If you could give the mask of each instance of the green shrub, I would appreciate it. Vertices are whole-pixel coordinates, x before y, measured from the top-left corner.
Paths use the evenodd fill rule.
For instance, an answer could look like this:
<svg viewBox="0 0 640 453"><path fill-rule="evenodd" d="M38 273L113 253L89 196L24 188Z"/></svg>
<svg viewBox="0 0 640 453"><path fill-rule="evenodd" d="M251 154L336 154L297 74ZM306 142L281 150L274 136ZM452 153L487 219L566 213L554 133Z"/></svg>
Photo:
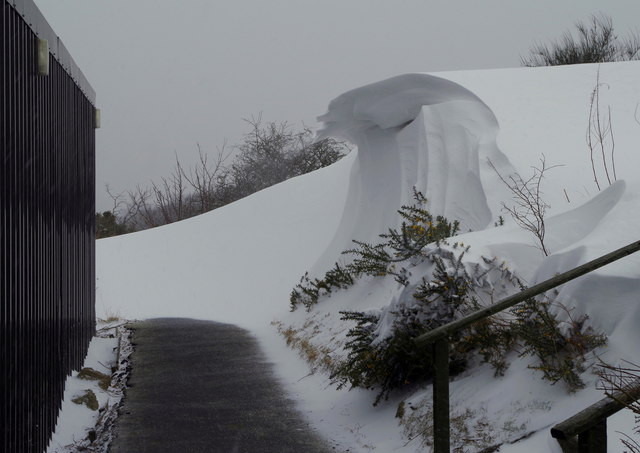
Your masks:
<svg viewBox="0 0 640 453"><path fill-rule="evenodd" d="M118 221L118 218L110 211L105 211L102 213L95 213L95 223L96 239L104 238L129 233L130 231L126 224Z"/></svg>
<svg viewBox="0 0 640 453"><path fill-rule="evenodd" d="M482 308L474 296L486 283L483 279L489 271L473 268L470 273L463 264L464 251L455 258L439 249L431 257L434 265L433 278L423 280L413 293L413 303L398 303L378 312L341 312L344 320L357 322L346 335L350 339L344 347L349 351L346 358L330 377L339 388L346 386L378 390L374 405L394 391L416 382L425 382L433 376L433 363L432 348L418 348L412 339ZM537 362L528 368L542 372L542 378L554 384L562 380L570 392L585 386L579 374L585 371L586 353L607 343L605 336L586 326L587 316L561 322L550 311L551 301L528 299L505 314L484 319L450 337L450 373L454 375L466 369L468 364L477 362L472 357L480 357L480 361L491 364L497 376L503 374L508 366L507 357L513 351L522 356L534 356ZM393 317L392 332L381 336L381 327L389 322L385 315ZM561 304L555 302L556 306L566 310Z"/></svg>
<svg viewBox="0 0 640 453"><path fill-rule="evenodd" d="M316 304L321 296L327 296L335 289L345 289L351 286L355 281L355 276L348 267L345 267L338 263L335 263L334 267L326 273L323 279L310 279L307 271L302 277L300 281L292 291L290 295L290 301L291 311L295 310L298 304L302 304L309 310Z"/></svg>
<svg viewBox="0 0 640 453"><path fill-rule="evenodd" d="M457 234L460 225L457 221L451 222L441 216L433 217L426 209L427 200L422 193L414 189L415 204L408 206L404 205L397 211L403 220L399 231L390 227L389 232L378 235L384 241L375 245L353 240L358 247L341 252L345 255L354 255L355 257L349 264L343 265L338 263L320 279L311 279L306 272L290 294L290 303L292 312L300 303L309 310L321 297L330 295L333 289L345 289L352 285L359 278L364 275L379 277L394 275L397 281L403 284L407 283L407 271L405 267L398 267L398 263L419 260L424 260L425 247L429 244L435 243Z"/></svg>
<svg viewBox="0 0 640 453"><path fill-rule="evenodd" d="M510 310L515 319L510 323L512 335L518 339L521 346L520 355L531 355L537 358L537 363L529 368L542 372L544 379L554 383L562 380L571 391L584 387L584 383L578 374L585 371L585 353L606 344L607 339L604 334L595 333L591 327L585 326L589 316L584 315L576 320L572 319L565 307L558 303L554 304L568 315L568 321L561 322L550 312L551 302L546 300L529 299Z"/></svg>
<svg viewBox="0 0 640 453"><path fill-rule="evenodd" d="M463 349L476 350L481 356L483 361L491 364L499 376L507 369L506 357L513 350L521 356L533 356L537 361L528 368L541 372L543 378L553 384L563 381L570 393L585 386L580 376L586 369L586 353L607 343L605 334L597 333L585 323L589 318L586 314L576 320L571 317L569 311L562 304L545 299L530 298L510 309L507 315L499 315L479 321L467 329L460 345ZM560 321L549 309L554 306L567 314L567 321ZM527 289L521 285L522 290Z"/></svg>
<svg viewBox="0 0 640 453"><path fill-rule="evenodd" d="M406 279L403 266L398 271L396 263L407 262L414 264L425 259L426 246L456 235L459 229L459 221L450 222L442 216L433 217L426 209L427 200L422 193L414 189L413 196L416 204L408 206L404 205L397 211L402 219L400 230L390 228L387 233L380 234L379 237L384 240L382 243L374 245L356 240L352 241L359 247L344 251L343 254L356 255L353 261L349 266L350 271L357 276L364 275L379 276L394 275L399 282L405 284Z"/></svg>
<svg viewBox="0 0 640 453"><path fill-rule="evenodd" d="M349 383L351 387L360 387L370 389L379 389L374 405L393 390L413 383L420 382L433 376L433 357L431 348L418 348L413 339L421 334L452 321L475 306L466 295L471 280L462 263L463 251L456 259L451 252L438 248L438 252L428 256L435 265L434 277L431 281L424 280L413 295L414 302L392 306L392 312L387 312L393 319L392 334L381 337L378 329L384 313L341 312L343 320L356 321L356 326L348 331L347 337L351 338L344 346L349 352L346 358L331 376L332 381L341 388ZM466 356L452 349L450 353L450 373L455 374L465 369Z"/></svg>
<svg viewBox="0 0 640 453"><path fill-rule="evenodd" d="M432 348L418 348L413 340L421 335L464 316L481 308L482 294L489 294L491 298L525 288L518 279L505 265L484 257L475 264L464 260L469 248L459 243L449 244L443 240L457 232L458 224L441 217L434 218L424 207L426 200L420 192L414 190L415 206L402 206L399 212L403 220L399 230L393 229L379 236L385 241L375 245L354 241L358 247L342 252L356 257L347 265L337 263L322 279L311 279L307 272L291 293L291 310L302 304L309 310L323 297L329 296L335 289L346 289L363 275L378 277L392 276L405 287L402 293L388 306L379 310L341 312L342 320L356 323L348 332L345 345L346 357L332 367L330 379L339 388L346 386L377 390L374 406L396 389L429 380L434 374ZM585 353L606 343L606 337L586 326L587 316L573 320L568 310L558 303L543 300L529 299L506 312L482 320L450 337L449 347L450 373L454 375L479 362L489 363L500 376L508 366L508 355L512 352L535 357L537 362L529 367L541 372L543 378L553 383L563 381L571 392L584 385L579 374L585 371ZM560 322L550 309L553 304L566 312L568 320ZM418 269L425 274L419 282L409 277Z"/></svg>

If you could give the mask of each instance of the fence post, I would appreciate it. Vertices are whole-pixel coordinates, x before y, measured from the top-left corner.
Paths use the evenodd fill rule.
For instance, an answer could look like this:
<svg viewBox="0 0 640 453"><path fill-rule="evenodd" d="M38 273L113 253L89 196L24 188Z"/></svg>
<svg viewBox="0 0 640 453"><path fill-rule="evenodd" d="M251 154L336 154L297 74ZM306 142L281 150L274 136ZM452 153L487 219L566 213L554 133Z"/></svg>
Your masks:
<svg viewBox="0 0 640 453"><path fill-rule="evenodd" d="M449 341L448 336L437 340L433 344L434 366L433 393L433 414L434 436L434 453L448 453L450 452L449 387Z"/></svg>
<svg viewBox="0 0 640 453"><path fill-rule="evenodd" d="M579 434L578 439L578 453L607 453L607 422L605 417L599 423L587 430Z"/></svg>
<svg viewBox="0 0 640 453"><path fill-rule="evenodd" d="M605 453L607 449L606 419L640 398L640 379L629 383L622 388L611 392L604 398L551 428L551 436L558 440L564 452L571 453ZM576 437L579 438L576 444Z"/></svg>

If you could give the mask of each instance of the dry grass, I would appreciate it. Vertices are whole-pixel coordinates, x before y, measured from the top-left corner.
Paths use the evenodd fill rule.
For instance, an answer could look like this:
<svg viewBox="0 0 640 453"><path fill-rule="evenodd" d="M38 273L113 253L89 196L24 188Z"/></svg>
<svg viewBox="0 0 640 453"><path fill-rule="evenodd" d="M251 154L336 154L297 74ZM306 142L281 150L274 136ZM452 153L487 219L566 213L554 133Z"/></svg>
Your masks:
<svg viewBox="0 0 640 453"><path fill-rule="evenodd" d="M315 335L319 332L319 326L311 320L307 320L302 328L297 329L292 326L285 326L283 322L277 321L271 322L285 339L287 346L298 351L299 355L309 364L312 374L319 370L330 373L336 368L335 360L332 356L332 350L325 346L314 344L311 339Z"/></svg>
<svg viewBox="0 0 640 453"><path fill-rule="evenodd" d="M111 376L97 371L92 368L84 368L80 370L77 376L80 379L97 381L99 386L103 390L107 391L111 383Z"/></svg>
<svg viewBox="0 0 640 453"><path fill-rule="evenodd" d="M486 453L496 451L499 446L496 427L492 425L485 411L473 411L468 408L461 412L451 414L450 427L451 451L455 453L480 452ZM399 405L395 416L400 419L399 423L403 428L403 434L408 440L405 445L414 442L419 442L422 448L429 450L433 448L433 413L430 398L425 398L415 404L402 401Z"/></svg>

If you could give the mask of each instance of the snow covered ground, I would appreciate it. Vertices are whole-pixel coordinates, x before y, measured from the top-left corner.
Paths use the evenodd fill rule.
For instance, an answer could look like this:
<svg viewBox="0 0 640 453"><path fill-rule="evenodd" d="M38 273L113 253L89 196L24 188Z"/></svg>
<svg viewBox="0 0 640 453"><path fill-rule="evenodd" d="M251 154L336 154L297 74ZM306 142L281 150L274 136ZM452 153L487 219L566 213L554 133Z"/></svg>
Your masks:
<svg viewBox="0 0 640 453"><path fill-rule="evenodd" d="M521 68L402 76L347 92L332 102L322 121L321 134L347 138L359 148L333 166L293 179L208 214L157 229L97 241L97 310L100 317L115 315L128 319L175 316L230 322L251 330L259 339L287 389L319 431L350 451L421 452L420 441L407 439L395 415L401 399L414 405L430 394L430 387L395 396L373 408L374 393L361 390L335 390L322 372L310 373L309 367L277 332L277 325L296 329L316 345L339 344L348 325L340 320L339 310L383 307L399 296L398 285L387 280L362 283L322 301L313 312L289 311L289 293L305 270L318 277L339 258L352 239L374 242L378 234L398 225L397 208L411 201L413 185L425 193L433 213L459 219L465 232L456 238L470 247L470 257L497 257L530 285L640 239L640 155L637 151L640 129L636 113L640 97L640 62L544 68ZM533 432L527 439L501 446L500 452L560 451L548 428L604 396L595 387L597 378L588 372L583 376L588 388L570 396L560 384L553 386L528 369L529 359L514 357L504 377L496 378L487 365L456 377L452 383L452 412L459 415L469 409L471 421L487 420L496 442L511 442ZM613 365L623 359L640 363L640 254L631 256L561 287L557 298L577 315L588 314L591 327L608 335L609 345L596 352ZM543 154L549 169L542 184L543 198L549 205L545 242L550 254L545 258L531 233L521 230L500 207L502 202L510 203L511 195L488 164L488 157L503 175L516 171L527 178ZM607 169L612 180L614 167L618 181L609 185L599 153L593 167L586 142L591 93L598 82L600 114L610 111L615 142L613 158L607 146ZM633 416L625 410L609 420L610 451L621 451L616 430L632 434ZM502 215L506 225L493 227ZM594 167L601 189L594 183Z"/></svg>
<svg viewBox="0 0 640 453"><path fill-rule="evenodd" d="M113 423L117 416L118 405L121 401L128 374L128 359L132 349L129 339L129 331L123 327L125 320L113 320L109 322L101 321L97 323L96 334L89 345L89 349L81 370L74 371L66 382L62 405L54 434L48 446L47 453L69 453L79 451L105 452L111 440ZM96 399L91 401L90 393ZM101 383L99 377L104 379Z"/></svg>

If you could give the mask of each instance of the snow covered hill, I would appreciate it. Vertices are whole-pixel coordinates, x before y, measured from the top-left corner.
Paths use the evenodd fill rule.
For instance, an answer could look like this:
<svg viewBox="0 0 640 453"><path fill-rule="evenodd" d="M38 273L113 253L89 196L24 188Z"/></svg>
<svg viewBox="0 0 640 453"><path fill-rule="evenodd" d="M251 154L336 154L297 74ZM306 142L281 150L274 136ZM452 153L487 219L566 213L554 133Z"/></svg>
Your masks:
<svg viewBox="0 0 640 453"><path fill-rule="evenodd" d="M347 92L331 102L328 112L318 119L323 123L320 134L347 138L359 148L334 166L288 181L208 214L156 229L97 241L97 311L100 317L113 314L132 319L165 316L180 316L234 323L251 330L259 338L292 396L320 432L351 451L407 452L420 451L419 441L406 438L394 415L401 400L416 402L429 394L429 388L397 396L373 409L371 391L335 391L321 372L309 375L309 368L277 333L275 324L315 333L309 338L316 344L338 342L345 328L337 311L344 309L380 308L390 303L400 290L392 281L358 285L321 302L313 313L289 312L289 293L305 271L319 277L355 239L374 242L378 234L398 225L397 208L411 202L412 186L426 194L432 212L460 220L463 233L456 239L470 246L470 255L497 257L529 285L640 239L640 125L637 111L640 100L640 62L544 68L527 68L404 75ZM525 434L535 434L512 445L505 444L499 452L560 451L548 428L603 396L595 387L596 377L585 373L586 389L569 396L561 385L551 386L527 367L527 360L514 358L504 377L494 379L492 370L485 365L452 381L452 411L470 413L470 421L487 420L499 441L511 442ZM623 359L640 362L640 254L624 259L562 287L557 297L577 315L588 314L591 327L608 335L610 343L598 353L611 364ZM542 182L543 200L549 204L545 242L550 254L545 258L532 234L519 228L500 207L511 202L511 194L488 163L489 158L502 176L517 172L527 178L543 156L549 169ZM606 141L604 159L598 149L592 160L586 141L593 90L597 83L601 119L610 112L615 148ZM632 432L633 416L624 412L610 420L610 451L620 450L614 431ZM494 227L501 215L506 225Z"/></svg>

